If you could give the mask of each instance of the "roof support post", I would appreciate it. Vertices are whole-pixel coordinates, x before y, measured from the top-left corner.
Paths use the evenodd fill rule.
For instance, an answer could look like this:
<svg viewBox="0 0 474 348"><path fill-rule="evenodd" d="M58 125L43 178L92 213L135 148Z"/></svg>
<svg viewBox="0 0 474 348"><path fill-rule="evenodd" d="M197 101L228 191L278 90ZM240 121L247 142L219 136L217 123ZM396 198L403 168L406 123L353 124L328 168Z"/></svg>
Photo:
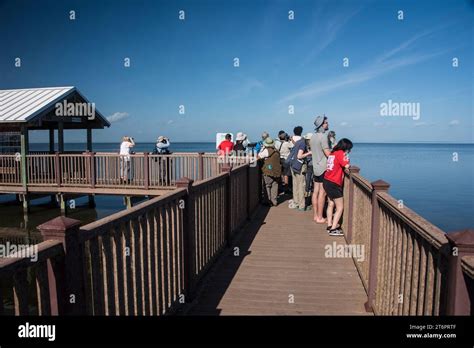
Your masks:
<svg viewBox="0 0 474 348"><path fill-rule="evenodd" d="M50 128L49 131L49 152L50 154L54 154L55 150L55 145L54 132L54 128Z"/></svg>
<svg viewBox="0 0 474 348"><path fill-rule="evenodd" d="M26 192L27 184L27 159L26 157L29 152L29 148L28 129L26 125L22 125L21 128L21 152L20 156L21 170L21 175L23 188Z"/></svg>
<svg viewBox="0 0 474 348"><path fill-rule="evenodd" d="M88 127L87 130L87 149L85 150L92 152L92 128Z"/></svg>
<svg viewBox="0 0 474 348"><path fill-rule="evenodd" d="M62 120L61 119L58 123L58 151L59 153L63 153L64 151L64 125Z"/></svg>

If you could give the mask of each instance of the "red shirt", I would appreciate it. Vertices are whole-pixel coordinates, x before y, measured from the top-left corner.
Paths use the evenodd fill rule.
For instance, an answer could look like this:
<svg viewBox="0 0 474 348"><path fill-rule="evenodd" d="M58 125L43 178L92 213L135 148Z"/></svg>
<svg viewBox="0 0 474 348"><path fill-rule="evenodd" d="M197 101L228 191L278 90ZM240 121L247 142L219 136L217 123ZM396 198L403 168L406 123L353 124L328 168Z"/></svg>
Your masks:
<svg viewBox="0 0 474 348"><path fill-rule="evenodd" d="M221 142L218 147L220 155L221 154L228 154L233 150L233 146L234 146L233 142L228 140L225 140Z"/></svg>
<svg viewBox="0 0 474 348"><path fill-rule="evenodd" d="M340 186L342 186L344 173L343 169L348 163L349 165L349 160L345 154L345 152L341 150L337 150L329 155L327 159L327 168L324 177L325 179L335 183Z"/></svg>

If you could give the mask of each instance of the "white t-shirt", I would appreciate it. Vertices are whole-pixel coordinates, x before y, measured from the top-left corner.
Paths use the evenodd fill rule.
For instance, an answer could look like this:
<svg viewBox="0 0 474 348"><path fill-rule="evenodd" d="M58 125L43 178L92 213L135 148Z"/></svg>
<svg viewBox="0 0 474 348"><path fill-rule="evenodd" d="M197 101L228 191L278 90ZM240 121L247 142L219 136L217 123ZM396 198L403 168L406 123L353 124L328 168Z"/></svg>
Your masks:
<svg viewBox="0 0 474 348"><path fill-rule="evenodd" d="M263 149L259 152L258 157L262 159L264 159L268 157L269 157L269 153L267 148L263 147Z"/></svg>
<svg viewBox="0 0 474 348"><path fill-rule="evenodd" d="M120 155L127 156L131 155L130 154L130 148L133 146L132 143L131 143L127 141L123 141L120 146Z"/></svg>

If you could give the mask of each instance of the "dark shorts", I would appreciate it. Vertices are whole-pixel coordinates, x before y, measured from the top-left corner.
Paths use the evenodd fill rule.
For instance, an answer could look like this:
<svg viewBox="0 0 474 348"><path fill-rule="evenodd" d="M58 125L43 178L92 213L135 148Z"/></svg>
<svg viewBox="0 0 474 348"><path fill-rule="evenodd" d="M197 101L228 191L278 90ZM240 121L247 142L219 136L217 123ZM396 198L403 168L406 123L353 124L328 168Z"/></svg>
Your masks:
<svg viewBox="0 0 474 348"><path fill-rule="evenodd" d="M313 181L319 183L323 183L324 176L325 172L324 172L319 176L313 175Z"/></svg>
<svg viewBox="0 0 474 348"><path fill-rule="evenodd" d="M286 160L282 158L281 157L280 161L282 168L282 175L287 176L291 176L291 173L290 166L287 166L285 163Z"/></svg>
<svg viewBox="0 0 474 348"><path fill-rule="evenodd" d="M323 182L323 187L328 197L333 200L339 198L343 197L343 192L342 187L330 181L325 179Z"/></svg>

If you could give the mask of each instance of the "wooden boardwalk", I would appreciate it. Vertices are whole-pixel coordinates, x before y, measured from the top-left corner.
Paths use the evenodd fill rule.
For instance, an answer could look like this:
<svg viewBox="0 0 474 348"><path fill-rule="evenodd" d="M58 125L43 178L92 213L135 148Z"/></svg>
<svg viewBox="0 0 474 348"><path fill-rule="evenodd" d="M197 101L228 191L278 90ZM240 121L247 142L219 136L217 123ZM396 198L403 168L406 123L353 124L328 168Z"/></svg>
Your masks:
<svg viewBox="0 0 474 348"><path fill-rule="evenodd" d="M188 313L195 315L367 315L364 307L367 297L352 258L325 258L325 246L335 242L345 244L344 237L330 237L325 230L325 226L312 222L312 211L302 212L288 208L287 201L274 208L262 208L243 232L235 245L240 249L240 256L233 256L234 249L227 252L211 272L202 288L194 305Z"/></svg>

